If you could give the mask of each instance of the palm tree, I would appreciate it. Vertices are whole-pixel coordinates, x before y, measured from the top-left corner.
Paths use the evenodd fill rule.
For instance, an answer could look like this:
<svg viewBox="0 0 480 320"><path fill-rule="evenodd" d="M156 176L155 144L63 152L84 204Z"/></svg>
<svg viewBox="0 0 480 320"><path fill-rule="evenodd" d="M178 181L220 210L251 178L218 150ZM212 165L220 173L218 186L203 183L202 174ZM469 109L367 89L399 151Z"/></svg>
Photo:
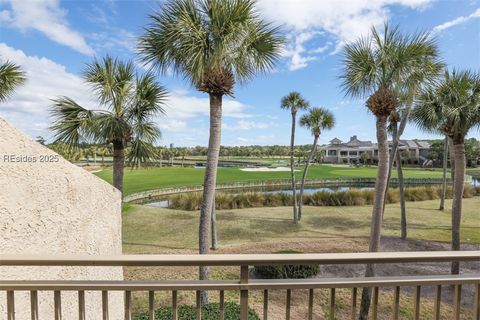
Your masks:
<svg viewBox="0 0 480 320"><path fill-rule="evenodd" d="M98 99L100 108L96 110L84 108L68 97L60 97L54 100L54 104L51 111L53 122L52 128L57 142L62 142L71 147L77 147L82 140L102 144L111 143L113 147L113 185L123 193L123 175L126 149L128 145L127 161L135 166L154 157L153 142L160 137L160 132L155 123L150 119L154 116L164 114L163 106L167 94L165 89L155 81L154 75L149 72L142 75L137 75L132 62L125 63L108 56L101 61L95 60L87 66L83 74L84 79L93 89Z"/></svg>
<svg viewBox="0 0 480 320"><path fill-rule="evenodd" d="M420 128L430 132L436 132L440 131L449 137L453 145L454 167L453 195L452 208L452 250L460 250L460 234L462 207L462 200L464 188L465 162L465 137L471 129L480 125L480 74L475 74L469 71L454 71L452 72L446 72L445 77L439 85L428 89L420 97L417 108L414 111L413 116L414 120ZM451 274L459 274L459 263L452 263Z"/></svg>
<svg viewBox="0 0 480 320"><path fill-rule="evenodd" d="M402 165L398 147L400 139L405 129L414 105L414 101L420 90L426 85L432 84L437 80L444 65L439 58L439 51L435 41L430 41L430 43L423 46L424 54L417 60L412 62L410 70L406 80L409 84L400 95L400 101L403 106L402 110L392 113L390 117L389 129L392 136L392 146L390 154L388 181L390 178L394 161L397 164L398 188L400 200L401 232L401 239L406 239L407 235L406 207L404 189L404 181ZM385 192L385 201L387 197L388 187ZM383 203L385 208L386 202Z"/></svg>
<svg viewBox="0 0 480 320"><path fill-rule="evenodd" d="M0 63L0 102L5 102L10 96L18 86L22 85L26 80L25 73L21 69L21 68L13 63L6 61L8 62Z"/></svg>
<svg viewBox="0 0 480 320"><path fill-rule="evenodd" d="M423 59L430 47L434 46L434 39L424 32L411 37L402 35L397 27L391 28L386 23L382 33L373 28L370 36L348 44L344 48L343 68L341 77L346 95L354 97L368 97L366 105L376 118L376 131L378 147L378 167L375 188L375 196L372 214L372 221L369 245L369 252L379 251L386 190L388 186L389 162L389 150L387 134L387 122L389 117L400 105L400 97L402 92L410 92L415 83L411 81L412 70L419 60ZM367 288L362 291L362 301L360 319L367 319L371 296L371 290ZM373 265L367 265L366 276L373 276L375 272Z"/></svg>
<svg viewBox="0 0 480 320"><path fill-rule="evenodd" d="M199 236L199 252L206 255L209 251L209 241L212 209L214 197L221 136L222 100L225 95L232 96L236 82L245 83L254 77L256 73L272 69L276 61L280 56L283 39L279 34L279 30L262 20L254 8L255 0L168 0L163 6L161 11L151 16L151 23L139 41L139 50L144 62L153 65L161 72L172 71L190 81L197 90L208 94L210 101L210 132L206 167L204 179L204 190L200 213ZM208 268L200 267L200 279L208 279ZM206 292L202 292L202 302L207 304L208 298Z"/></svg>
<svg viewBox="0 0 480 320"><path fill-rule="evenodd" d="M448 155L448 136L445 135L444 142L443 158L442 163L443 172L442 175L442 183L441 198L440 203L439 210L444 211L446 194L447 184L446 182L447 178Z"/></svg>
<svg viewBox="0 0 480 320"><path fill-rule="evenodd" d="M301 220L302 214L303 194L305 181L310 163L311 162L316 151L317 146L320 135L322 131L332 129L335 124L335 118L333 114L328 110L324 108L318 107L310 109L308 114L303 115L300 119L300 125L310 130L314 138L313 145L305 164L303 172L299 196L298 207L298 220Z"/></svg>
<svg viewBox="0 0 480 320"><path fill-rule="evenodd" d="M297 206L296 186L295 171L295 165L294 161L295 151L294 149L295 139L296 115L298 110L305 110L309 108L309 103L302 97L300 93L293 91L286 96L282 98L281 103L281 108L284 109L290 110L292 119L291 126L290 153L290 163L291 179L293 195L293 222L296 224L299 220Z"/></svg>

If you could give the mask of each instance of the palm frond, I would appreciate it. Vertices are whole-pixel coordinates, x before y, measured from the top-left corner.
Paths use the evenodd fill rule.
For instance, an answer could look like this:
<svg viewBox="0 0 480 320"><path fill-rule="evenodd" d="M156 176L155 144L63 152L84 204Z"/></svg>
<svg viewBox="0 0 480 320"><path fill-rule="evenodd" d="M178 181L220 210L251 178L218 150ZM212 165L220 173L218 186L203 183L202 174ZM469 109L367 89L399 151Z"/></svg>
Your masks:
<svg viewBox="0 0 480 320"><path fill-rule="evenodd" d="M127 118L134 121L145 121L155 115L165 115L164 105L168 96L166 89L155 81L155 76L150 71L140 76L137 76L136 81L134 97L131 102L125 113Z"/></svg>
<svg viewBox="0 0 480 320"><path fill-rule="evenodd" d="M8 62L0 63L0 102L5 102L9 98L16 88L22 84L26 81L26 76L19 66L11 62L6 61Z"/></svg>
<svg viewBox="0 0 480 320"><path fill-rule="evenodd" d="M463 140L470 130L480 125L480 90L479 75L475 74L470 71L458 71L454 70L451 72L446 71L444 78L437 86L425 90L418 100L417 105L413 112L412 117L418 126L424 130L432 132L439 131L447 135L458 142Z"/></svg>
<svg viewBox="0 0 480 320"><path fill-rule="evenodd" d="M123 62L107 55L100 61L96 59L87 65L83 73L84 78L87 83L91 85L101 104L106 105L116 112L118 115L121 111L121 106L126 103L133 89L135 76L133 62Z"/></svg>
<svg viewBox="0 0 480 320"><path fill-rule="evenodd" d="M55 143L60 142L72 147L78 147L81 142L90 141L95 138L95 124L96 120L95 115L92 111L86 109L79 105L73 100L67 97L60 97L53 100L53 105L50 111L51 118L53 119L53 123L50 128L54 133Z"/></svg>
<svg viewBox="0 0 480 320"><path fill-rule="evenodd" d="M335 125L335 117L328 109L320 107L315 107L310 109L308 113L302 116L299 121L301 126L306 128L310 130L314 136L318 136L322 131L332 129Z"/></svg>
<svg viewBox="0 0 480 320"><path fill-rule="evenodd" d="M258 72L263 72L271 69L279 57L284 38L280 36L279 29L261 20L255 9L253 0L227 0L223 1L189 0L170 0L163 4L161 10L150 17L151 23L144 31L143 35L139 39L138 50L144 63L152 65L160 72L172 71L188 80L199 90L207 92L219 91L223 94L232 94L233 85L237 82L242 83L250 79Z"/></svg>
<svg viewBox="0 0 480 320"><path fill-rule="evenodd" d="M444 66L440 59L436 39L426 32L418 32L410 36L402 34L397 26L391 27L386 23L381 32L375 28L372 28L370 36L362 38L345 46L343 52L343 67L341 75L342 87L346 95L356 97L368 97L382 90L390 92L405 103L411 103L415 95L425 86L435 82Z"/></svg>
<svg viewBox="0 0 480 320"><path fill-rule="evenodd" d="M296 112L298 110L305 110L309 108L309 102L305 99L303 97L299 92L293 91L286 96L281 99L281 103L280 105L282 109L288 109L292 111L292 112Z"/></svg>

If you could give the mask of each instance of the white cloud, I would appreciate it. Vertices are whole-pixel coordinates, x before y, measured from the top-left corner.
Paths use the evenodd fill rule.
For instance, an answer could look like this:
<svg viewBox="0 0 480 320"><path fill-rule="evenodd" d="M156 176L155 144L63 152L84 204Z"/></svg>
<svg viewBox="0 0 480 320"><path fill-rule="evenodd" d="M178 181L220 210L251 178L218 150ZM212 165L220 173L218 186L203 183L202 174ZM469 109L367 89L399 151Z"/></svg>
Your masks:
<svg viewBox="0 0 480 320"><path fill-rule="evenodd" d="M323 0L302 0L300 5L299 0L259 0L257 5L259 10L263 12L269 20L283 25L290 30L294 35L287 48L287 55L290 59L289 69L294 70L306 67L308 62L318 59L317 55L329 48L317 51L313 50L307 50L307 44L313 40L312 33L325 32L336 42L332 53L337 53L345 43L367 34L372 26L380 26L388 17L389 13L388 6L398 5L415 9L422 9L434 0Z"/></svg>
<svg viewBox="0 0 480 320"><path fill-rule="evenodd" d="M50 124L49 111L52 104L51 99L60 96L68 96L87 108L96 108L97 104L92 96L89 88L79 75L68 72L64 66L44 57L30 56L21 51L0 42L0 58L19 64L27 74L27 83L18 88L10 100L0 104L0 117L4 118L32 137L41 135L48 139L52 139L52 134L48 129ZM167 137L172 134L183 136L193 135L203 138L202 132L207 131L202 128L208 128L209 104L208 96L200 97L192 96L188 90L176 90L171 93L166 107L167 117L159 117L155 120ZM245 111L249 108L240 102L232 99L224 99L223 114L226 118L242 119L253 117ZM242 125L248 125L248 122L238 121Z"/></svg>
<svg viewBox="0 0 480 320"><path fill-rule="evenodd" d="M303 31L297 34L294 33L290 35L291 41L287 45L282 55L291 59L288 66L291 71L297 70L306 67L310 61L314 61L318 57L314 54L320 53L326 50L329 46L328 44L322 47L315 49L311 50L307 50L305 44L316 36L322 34L322 32L314 31Z"/></svg>
<svg viewBox="0 0 480 320"><path fill-rule="evenodd" d="M209 100L207 96L203 97L192 96L187 90L174 90L171 94L167 103L166 111L169 118L171 117L175 119L191 119L200 116L209 116ZM233 118L249 118L253 116L247 113L246 112L247 106L236 100L226 98L223 101L223 116Z"/></svg>
<svg viewBox="0 0 480 320"><path fill-rule="evenodd" d="M480 8L479 8L471 14L467 16L461 16L452 20L448 21L437 26L433 28L433 33L438 33L445 30L460 24L462 24L472 19L476 18L480 18Z"/></svg>
<svg viewBox="0 0 480 320"><path fill-rule="evenodd" d="M226 123L223 124L222 128L226 130L233 131L244 130L261 129L265 129L270 127L270 124L261 122L249 121L240 120L234 125L229 125Z"/></svg>
<svg viewBox="0 0 480 320"><path fill-rule="evenodd" d="M97 52L110 52L114 51L116 55L122 52L129 55L135 52L136 38L138 37L133 33L124 29L115 27L108 27L105 31L101 31L88 34L86 36L93 45L93 46Z"/></svg>
<svg viewBox="0 0 480 320"><path fill-rule="evenodd" d="M0 21L9 26L25 31L32 29L36 30L42 33L50 39L56 42L69 47L85 55L93 55L94 51L86 42L84 38L79 32L72 30L65 19L66 11L61 8L58 0L0 0L0 3L8 3L10 6L10 10L3 10L0 14Z"/></svg>
<svg viewBox="0 0 480 320"><path fill-rule="evenodd" d="M163 117L158 120L159 126L162 131L175 132L184 132L187 128L187 122L179 120L174 119L170 119L167 117Z"/></svg>
<svg viewBox="0 0 480 320"><path fill-rule="evenodd" d="M259 136L254 137L256 138L236 137L233 141L232 139L231 144L227 143L225 145L247 146L256 145L271 145L277 143L275 135L261 135Z"/></svg>
<svg viewBox="0 0 480 320"><path fill-rule="evenodd" d="M8 120L32 136L41 135L48 136L48 132L46 128L49 126L48 111L51 105L51 99L61 95L69 96L78 102L83 105L91 105L90 95L87 87L78 76L66 71L65 66L56 63L44 57L28 56L21 50L17 50L3 43L0 43L0 58L18 63L27 74L27 83L17 89L12 99L7 102L0 104L0 115Z"/></svg>

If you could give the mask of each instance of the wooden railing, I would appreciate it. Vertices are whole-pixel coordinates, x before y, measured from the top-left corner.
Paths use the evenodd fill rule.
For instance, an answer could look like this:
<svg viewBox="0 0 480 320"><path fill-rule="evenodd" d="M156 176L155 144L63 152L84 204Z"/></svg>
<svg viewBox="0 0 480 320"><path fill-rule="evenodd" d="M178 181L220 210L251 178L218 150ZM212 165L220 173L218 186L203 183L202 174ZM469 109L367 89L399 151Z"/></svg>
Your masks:
<svg viewBox="0 0 480 320"><path fill-rule="evenodd" d="M165 267L184 266L238 266L240 270L239 280L202 280L126 281L79 281L67 280L45 281L25 281L0 279L0 291L6 291L7 320L15 320L15 291L30 291L32 319L38 319L38 291L54 291L54 318L58 320L62 318L61 291L78 291L78 319L85 320L85 291L102 291L102 299L98 303L102 305L102 319L109 319L108 291L124 291L124 308L126 320L132 319L132 291L145 291L149 293L149 319L154 319L154 296L156 291L171 291L173 319L178 318L178 291L196 291L196 319L201 319L200 290L212 290L219 291L220 319L224 319L225 291L232 290L240 292L240 319L246 320L249 306L249 292L256 290L263 290L263 320L269 319L269 290L286 290L285 311L285 318L290 320L292 290L308 289L307 309L306 318L313 319L314 297L314 290L325 288L329 290L329 319L336 319L336 288L351 288L350 319L356 319L358 312L358 288L372 288L371 313L372 319L377 319L379 305L378 301L380 289L393 288L392 314L389 319L399 319L400 287L415 287L414 294L413 314L415 319L420 318L420 299L422 286L435 286L436 290L434 300L433 319L439 319L442 301L442 286L454 286L453 300L453 313L449 319L461 319L461 298L462 286L474 286L475 294L472 310L473 319L480 319L480 273L471 274L449 275L337 278L326 279L322 278L270 280L249 278L249 266L260 265L287 265L310 264L326 265L337 264L366 264L434 262L469 261L480 262L480 251L441 251L437 252L403 252L319 254L256 254L234 255L143 255L105 256L22 256L0 255L0 266L143 266L148 267L161 266Z"/></svg>

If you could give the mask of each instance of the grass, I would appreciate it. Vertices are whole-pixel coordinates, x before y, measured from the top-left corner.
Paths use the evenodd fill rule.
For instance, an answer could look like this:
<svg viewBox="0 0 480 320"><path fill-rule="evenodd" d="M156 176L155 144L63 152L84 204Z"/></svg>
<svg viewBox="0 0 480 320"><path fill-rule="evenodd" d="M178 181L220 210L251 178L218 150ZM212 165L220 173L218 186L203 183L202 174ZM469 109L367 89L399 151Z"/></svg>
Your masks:
<svg viewBox="0 0 480 320"><path fill-rule="evenodd" d="M470 168L466 170L466 173L471 176L480 178L480 168Z"/></svg>
<svg viewBox="0 0 480 320"><path fill-rule="evenodd" d="M361 238L368 237L370 229L371 206L339 207L315 207L305 206L301 225L293 225L291 219L291 207L254 208L235 210L220 210L217 214L219 237L223 245L231 246L249 243L260 243L307 239L313 242L327 238ZM130 204L123 211L123 233L124 249L126 253L152 253L170 249L179 249L196 250L198 246L198 212L173 210ZM449 211L438 211L438 201L407 202L407 210L409 226L409 237L420 240L450 241L451 216ZM464 199L462 222L462 243L480 243L480 197ZM400 229L399 204L386 205L383 235L398 237ZM449 208L451 202L447 201L446 207Z"/></svg>
<svg viewBox="0 0 480 320"><path fill-rule="evenodd" d="M161 168L151 168L134 170L130 169L125 170L124 181L124 193L127 195L133 193L160 188L169 187L195 185L199 185L203 183L204 169L188 167L184 168L174 167L165 167ZM307 178L311 179L332 178L372 178L376 177L377 167L363 167L359 168L344 166L320 165L313 165L309 170ZM289 179L290 172L245 172L240 170L240 168L219 168L218 171L217 183L242 182L240 181L260 180ZM405 178L441 178L442 174L438 171L430 171L418 168L411 168L403 170ZM112 184L112 170L105 170L97 173L96 175ZM296 177L301 178L301 173L299 170ZM396 177L396 172L391 176Z"/></svg>
<svg viewBox="0 0 480 320"><path fill-rule="evenodd" d="M221 247L216 253L270 253L284 249L296 250L304 252L359 252L367 250L370 226L371 206L343 207L308 207L304 207L302 223L296 226L291 221L291 207L261 208L217 211L218 228ZM196 253L198 249L198 212L173 210L129 204L123 207L123 246L125 254L178 254ZM438 211L438 201L407 202L408 227L409 235L415 250L433 249L416 240L422 240L446 242L450 240L450 223L451 216L449 211L442 212ZM191 279L196 278L198 270L194 267L165 268L125 268L125 279ZM462 243L476 244L480 243L480 197L464 199L462 223ZM386 206L383 235L391 237L389 243L405 243L398 239L400 225L398 204L391 204ZM275 290L270 292L269 305L269 319L283 319L285 315L285 291ZM307 290L295 290L292 295L292 319L305 319L307 295ZM328 290L315 290L314 318L328 318ZM339 289L337 292L336 319L348 319L350 290ZM393 295L391 290L381 290L379 301L380 319L390 319ZM403 288L401 300L401 319L413 319L411 308L413 302L412 289ZM238 279L238 267L212 267L210 272L212 279ZM432 319L433 304L431 298L422 291L421 315L420 319ZM148 295L144 293L134 293L134 307L136 311L145 310L148 305ZM262 292L251 291L250 296L250 304L261 316L262 312ZM195 295L191 292L179 292L179 304L195 305ZM442 319L452 319L452 305L445 302L442 306ZM169 305L171 297L165 294L158 294L156 298L156 305ZM238 301L238 292L226 291L226 301ZM213 302L218 301L218 292L212 292L211 297ZM461 319L471 319L471 314L464 312ZM446 207L451 207L451 201L447 199Z"/></svg>

